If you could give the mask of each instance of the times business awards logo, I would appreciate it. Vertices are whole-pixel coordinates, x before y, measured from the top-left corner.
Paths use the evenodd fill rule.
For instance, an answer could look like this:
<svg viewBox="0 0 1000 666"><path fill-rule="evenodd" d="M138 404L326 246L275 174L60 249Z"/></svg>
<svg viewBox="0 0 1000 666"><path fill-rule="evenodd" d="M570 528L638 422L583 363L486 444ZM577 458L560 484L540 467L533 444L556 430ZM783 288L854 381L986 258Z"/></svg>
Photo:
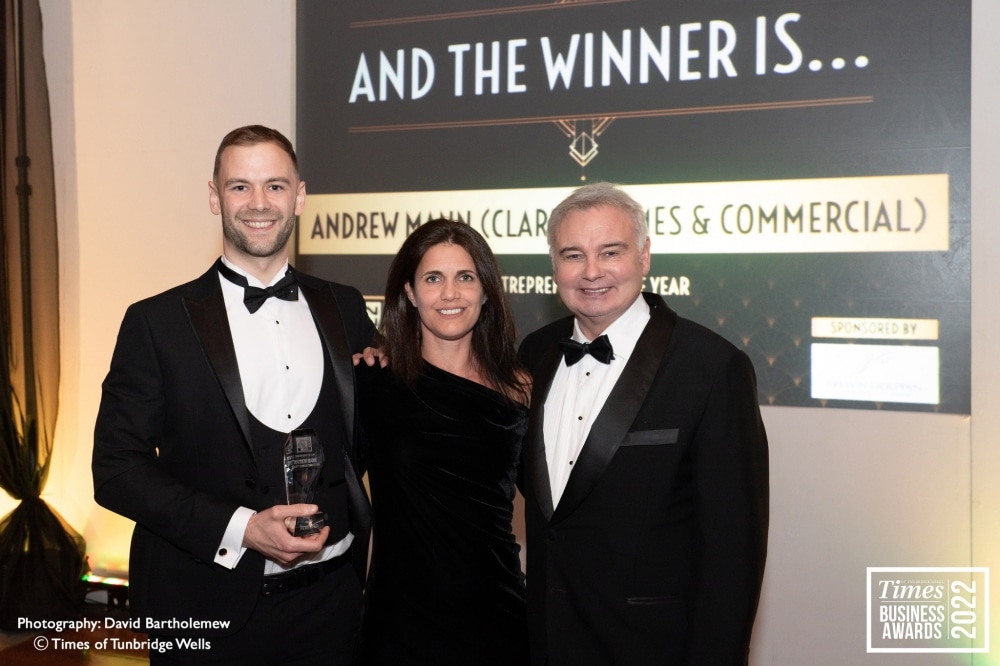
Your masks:
<svg viewBox="0 0 1000 666"><path fill-rule="evenodd" d="M952 653L989 653L989 569L980 567L867 567L867 652Z"/></svg>

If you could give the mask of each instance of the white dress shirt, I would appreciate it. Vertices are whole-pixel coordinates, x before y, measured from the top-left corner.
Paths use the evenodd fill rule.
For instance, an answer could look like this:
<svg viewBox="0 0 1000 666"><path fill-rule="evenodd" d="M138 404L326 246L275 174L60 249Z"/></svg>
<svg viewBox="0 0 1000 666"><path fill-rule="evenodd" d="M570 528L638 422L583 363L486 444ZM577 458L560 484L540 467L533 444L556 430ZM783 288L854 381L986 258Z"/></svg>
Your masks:
<svg viewBox="0 0 1000 666"><path fill-rule="evenodd" d="M614 355L610 363L604 364L588 354L572 366L567 366L564 358L558 367L545 403L543 430L553 505L557 506L593 424L618 380L638 340L650 317L648 305L640 294L632 305L604 331L611 343ZM578 342L593 342L585 337L574 319L574 330L572 338Z"/></svg>
<svg viewBox="0 0 1000 666"><path fill-rule="evenodd" d="M289 432L301 426L315 408L323 380L323 356L322 343L308 304L303 297L293 302L271 297L252 315L243 303L244 289L219 274L246 403L250 413L267 427L279 432ZM217 552L216 563L234 569L246 549L242 543L247 524L255 511L242 507L234 513ZM346 552L353 540L353 535L349 533L344 539L293 565L298 566L328 559ZM263 288L274 284L283 278L288 268L287 261L267 286L223 257L224 265L247 278L249 285ZM291 569L267 559L265 566L265 574L278 573Z"/></svg>

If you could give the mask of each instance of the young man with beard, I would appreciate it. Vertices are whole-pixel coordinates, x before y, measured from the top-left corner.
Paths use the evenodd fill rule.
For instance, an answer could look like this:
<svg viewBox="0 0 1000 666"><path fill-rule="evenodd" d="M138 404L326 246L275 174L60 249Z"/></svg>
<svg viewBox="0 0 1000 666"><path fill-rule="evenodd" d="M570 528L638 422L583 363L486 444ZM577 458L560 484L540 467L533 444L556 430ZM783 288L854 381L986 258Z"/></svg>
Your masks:
<svg viewBox="0 0 1000 666"><path fill-rule="evenodd" d="M375 331L358 290L302 274L288 265L288 243L306 196L293 147L279 131L251 125L231 131L218 147L208 206L222 219L223 255L202 277L131 306L125 315L103 391L96 427L93 466L95 497L98 503L135 521L129 567L131 615L167 651L151 650L151 664L350 664L357 633L370 530L370 508L353 456L355 406L352 355L370 344ZM282 448L289 432L302 428L314 430L324 450L325 460L313 504L286 504ZM327 525L316 535L292 536L295 517L325 512Z"/></svg>

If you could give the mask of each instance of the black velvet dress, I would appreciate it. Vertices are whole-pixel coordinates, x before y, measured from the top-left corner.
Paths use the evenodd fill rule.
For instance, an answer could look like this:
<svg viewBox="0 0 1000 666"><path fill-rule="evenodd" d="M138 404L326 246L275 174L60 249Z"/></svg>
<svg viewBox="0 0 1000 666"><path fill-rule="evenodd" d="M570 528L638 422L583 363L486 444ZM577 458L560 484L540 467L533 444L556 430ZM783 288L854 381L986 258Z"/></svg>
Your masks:
<svg viewBox="0 0 1000 666"><path fill-rule="evenodd" d="M519 548L511 529L517 460L527 423L527 408L510 402L491 389L425 364L425 370L411 390L392 378L390 371L358 367L363 458L367 463L374 512L372 561L367 585L359 655L361 664L519 665L528 663L524 579L520 565Z"/></svg>

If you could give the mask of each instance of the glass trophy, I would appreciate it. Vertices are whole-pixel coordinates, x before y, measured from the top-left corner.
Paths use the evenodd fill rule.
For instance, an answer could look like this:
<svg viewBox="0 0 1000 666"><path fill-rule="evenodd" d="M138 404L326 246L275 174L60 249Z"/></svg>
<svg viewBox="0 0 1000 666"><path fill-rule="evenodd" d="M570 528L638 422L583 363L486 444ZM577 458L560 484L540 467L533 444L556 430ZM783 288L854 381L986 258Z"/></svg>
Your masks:
<svg viewBox="0 0 1000 666"><path fill-rule="evenodd" d="M284 474L288 504L312 503L317 483L324 461L324 454L320 441L312 429L301 429L290 432L284 446ZM292 535L299 537L317 533L326 525L326 514L321 512L313 515L297 517Z"/></svg>

